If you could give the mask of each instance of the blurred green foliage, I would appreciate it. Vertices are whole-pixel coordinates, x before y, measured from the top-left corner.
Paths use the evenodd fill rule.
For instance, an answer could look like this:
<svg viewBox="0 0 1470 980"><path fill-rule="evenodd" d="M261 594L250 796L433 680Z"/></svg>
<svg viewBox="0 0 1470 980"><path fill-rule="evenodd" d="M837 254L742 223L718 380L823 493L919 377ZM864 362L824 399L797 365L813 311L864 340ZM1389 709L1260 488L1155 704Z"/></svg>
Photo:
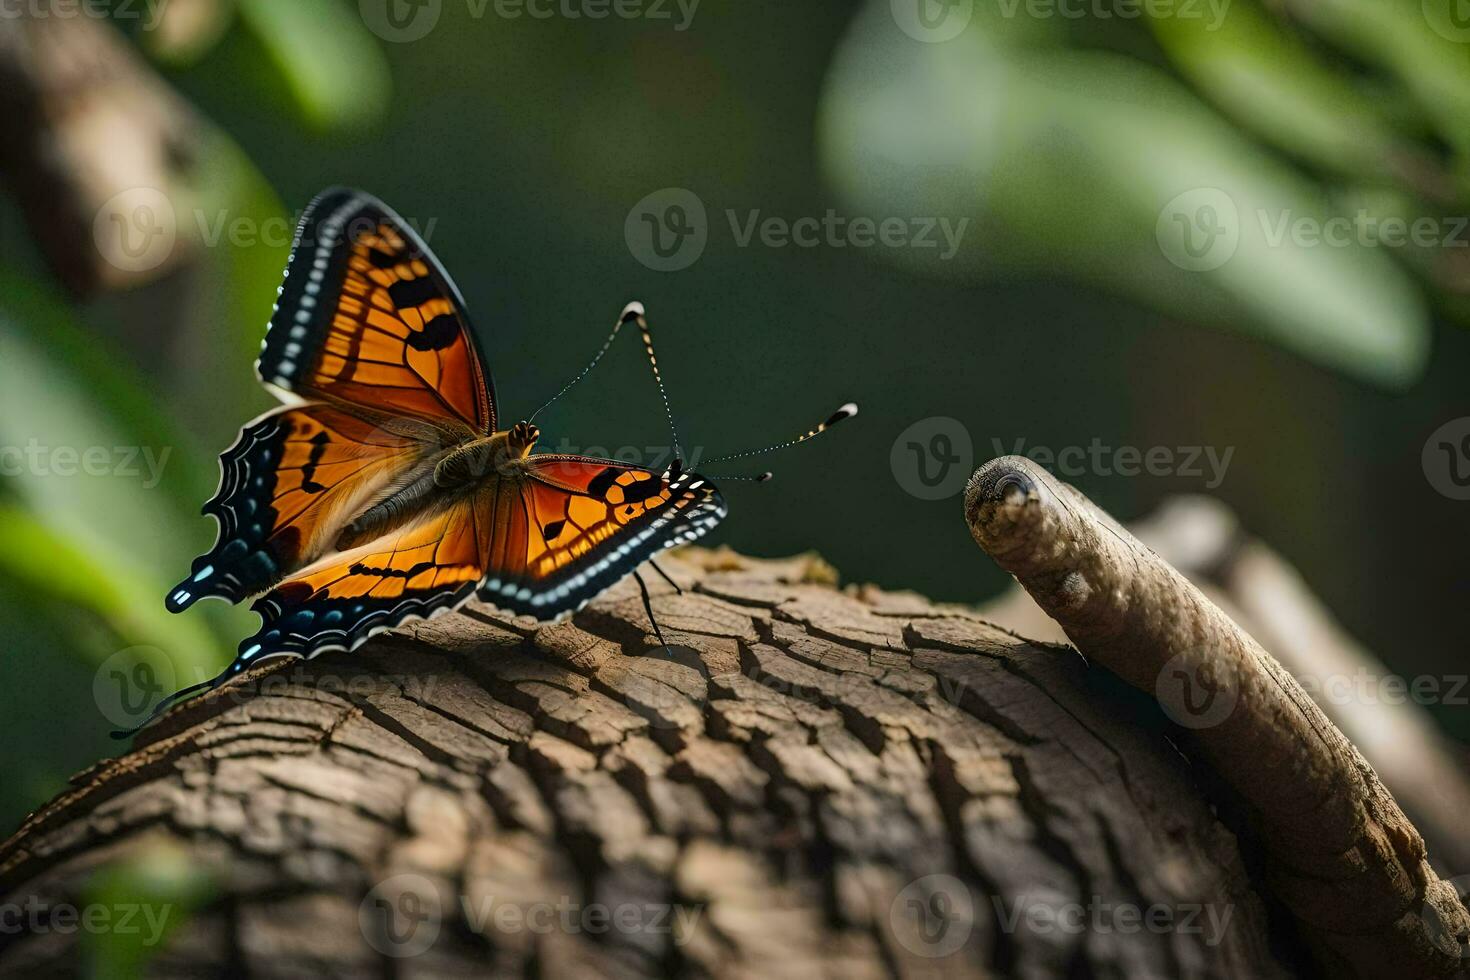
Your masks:
<svg viewBox="0 0 1470 980"><path fill-rule="evenodd" d="M244 421L270 404L249 371L286 256L276 235L321 186L358 183L420 223L468 296L510 420L564 383L627 298L647 301L682 427L708 456L788 434L850 396L865 404L857 423L779 462L771 489L730 488L734 513L723 540L756 553L820 549L849 577L974 601L1004 583L959 531L956 501L919 502L889 471L893 436L924 416L956 416L972 430L978 461L1015 443L1238 446L1224 494L1252 528L1286 552L1356 631L1405 673L1449 669L1458 653L1451 614L1464 569L1435 544L1470 530L1470 517L1425 486L1418 459L1423 436L1464 404L1465 333L1435 325L1468 320L1464 249L1273 244L1253 215L1446 217L1466 211L1470 50L1433 31L1418 3L1354 0L1269 6L1234 0L1219 21L1028 16L1026 3L976 3L967 30L945 43L924 43L895 28L888 1L704 6L685 32L660 22L480 19L449 3L433 33L407 44L375 37L348 1L192 0L154 31L118 24L211 122L184 224L204 242L193 265L133 293L80 302L64 299L6 204L0 209L0 446L145 447L169 454L158 481L25 474L0 480L0 701L13 747L0 780L0 820L11 822L61 787L66 774L113 748L93 695L95 670L118 650L143 648L179 686L216 672L252 617L215 604L172 618L161 599L215 532L196 512L217 482L216 457ZM725 229L726 214L821 215L830 207L861 216L946 215L972 219L953 262L914 250L742 248ZM616 450L664 441L657 401L633 348L616 350L598 377L543 417L548 448ZM651 272L630 256L622 225L632 204L662 187L691 187L710 208L710 247L697 265L674 276ZM1171 200L1202 188L1224 191L1240 215L1236 252L1216 268L1182 268L1161 245ZM1193 482L1096 479L1082 487L1125 518ZM1277 347L1194 329L1210 323ZM126 966L135 951L99 952Z"/></svg>
<svg viewBox="0 0 1470 980"><path fill-rule="evenodd" d="M1006 16L1026 1L979 5L969 28L952 42L920 44L893 30L887 4L869 4L837 52L819 127L826 171L855 208L887 207L915 214L977 214L986 245L968 252L969 262L929 266L948 275L1065 273L1136 298L1179 318L1251 331L1356 377L1401 388L1420 378L1428 354L1431 304L1461 320L1467 312L1463 283L1446 273L1470 242L1462 226L1457 241L1442 247L1469 195L1461 179L1467 162L1457 144L1464 116L1442 111L1450 94L1470 91L1465 46L1435 34L1418 6L1313 5L1340 14L1304 24L1241 0L1222 5L1144 4L1167 71L1153 58L1106 47L1059 16L1043 19ZM1206 242L1206 216L1239 241L1195 266L1170 249L1174 218ZM1434 244L1417 249L1409 236L1398 254L1372 231L1387 217L1432 223ZM1310 229L1341 228L1341 244L1292 232L1299 223ZM1411 38L1419 57L1404 59L1393 37ZM1349 52L1330 45L1348 35L1366 42ZM893 257L915 260L920 253L895 251ZM1372 59L1370 75L1354 58Z"/></svg>

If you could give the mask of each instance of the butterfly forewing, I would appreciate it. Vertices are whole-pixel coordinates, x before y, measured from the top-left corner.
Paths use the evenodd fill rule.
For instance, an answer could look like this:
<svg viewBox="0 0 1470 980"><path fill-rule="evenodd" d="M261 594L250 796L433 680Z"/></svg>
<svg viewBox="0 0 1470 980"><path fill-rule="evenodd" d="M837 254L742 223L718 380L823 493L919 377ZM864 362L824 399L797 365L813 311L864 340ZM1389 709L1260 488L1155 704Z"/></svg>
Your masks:
<svg viewBox="0 0 1470 980"><path fill-rule="evenodd" d="M372 409L461 423L480 435L493 431L496 422L493 392L459 291L418 234L382 202L360 191L334 189L321 194L302 216L280 294L256 369L263 382L308 398L328 398Z"/></svg>

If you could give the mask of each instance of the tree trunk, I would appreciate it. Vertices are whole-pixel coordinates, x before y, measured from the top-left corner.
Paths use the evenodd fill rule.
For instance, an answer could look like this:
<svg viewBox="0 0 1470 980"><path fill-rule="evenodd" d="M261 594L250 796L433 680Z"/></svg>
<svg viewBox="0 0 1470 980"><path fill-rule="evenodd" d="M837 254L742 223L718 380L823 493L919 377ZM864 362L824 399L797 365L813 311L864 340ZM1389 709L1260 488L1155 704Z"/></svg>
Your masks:
<svg viewBox="0 0 1470 980"><path fill-rule="evenodd" d="M95 766L0 849L0 908L42 909L24 930L0 928L0 973L73 973L87 954L86 930L64 931L57 909L85 905L115 868L168 866L171 854L205 883L196 901L159 900L170 928L146 964L159 977L233 970L260 976L502 973L566 976L706 975L1264 977L1299 974L1303 946L1270 907L1251 859L1211 808L1155 705L1063 646L1024 642L962 609L868 587L835 591L832 571L814 557L763 563L724 552L689 552L665 565L686 593L655 589L654 607L672 651L657 647L635 590L624 586L563 625L536 626L475 608L376 639L356 653L264 668L165 717L130 754Z"/></svg>

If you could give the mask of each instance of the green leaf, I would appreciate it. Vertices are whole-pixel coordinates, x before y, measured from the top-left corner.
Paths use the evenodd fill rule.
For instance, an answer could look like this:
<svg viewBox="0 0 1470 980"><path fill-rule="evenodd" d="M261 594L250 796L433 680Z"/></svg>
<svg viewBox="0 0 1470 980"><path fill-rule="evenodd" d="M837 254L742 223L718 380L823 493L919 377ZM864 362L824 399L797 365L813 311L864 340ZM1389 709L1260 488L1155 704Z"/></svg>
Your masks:
<svg viewBox="0 0 1470 980"><path fill-rule="evenodd" d="M348 5L338 2L303 2L299 0L237 0L241 19L267 49L289 86L307 120L320 128L358 128L380 119L390 102L391 86L387 60L361 18L349 11Z"/></svg>
<svg viewBox="0 0 1470 980"><path fill-rule="evenodd" d="M1467 55L1470 32L1453 13L1461 0L1334 0L1325 3L1307 2L1289 4L1290 15L1368 64L1382 66L1398 78L1438 128L1439 135L1457 151L1461 179L1470 176L1470 59Z"/></svg>
<svg viewBox="0 0 1470 980"><path fill-rule="evenodd" d="M1237 0L1217 21L1171 15L1145 4L1149 26L1176 68L1233 117L1288 152L1325 170L1366 178L1391 179L1406 178L1430 185L1442 195L1449 192L1448 179L1427 149L1413 144L1391 121L1381 102L1370 97L1351 77L1332 67L1295 35L1290 35L1249 0Z"/></svg>
<svg viewBox="0 0 1470 980"><path fill-rule="evenodd" d="M0 276L0 459L8 498L0 522L5 554L0 573L44 596L95 612L127 643L157 646L170 655L176 673L194 675L220 659L221 645L199 617L176 617L165 612L161 601L176 569L188 568L189 550L179 529L185 499L197 507L199 473L175 432L150 408L142 387L94 341L84 354L64 308L42 291ZM69 652L90 660L97 651L77 646Z"/></svg>
<svg viewBox="0 0 1470 980"><path fill-rule="evenodd" d="M963 247L947 262L939 249L882 249L877 251L930 274L967 278L1003 273L1075 277L1136 298L1171 316L1257 333L1328 366L1389 387L1405 385L1422 373L1429 339L1428 312L1414 282L1385 252L1350 241L1342 247L1302 242L1292 235L1299 222L1320 225L1337 216L1324 192L1242 136L1165 73L1124 56L1041 47L1004 49L974 30L946 44L919 44L892 29L886 4L874 2L858 18L834 59L819 115L819 140L826 172L856 215L946 216L952 224L969 217ZM1201 261L1186 253L1182 222L1196 222L1193 242L1218 242Z"/></svg>

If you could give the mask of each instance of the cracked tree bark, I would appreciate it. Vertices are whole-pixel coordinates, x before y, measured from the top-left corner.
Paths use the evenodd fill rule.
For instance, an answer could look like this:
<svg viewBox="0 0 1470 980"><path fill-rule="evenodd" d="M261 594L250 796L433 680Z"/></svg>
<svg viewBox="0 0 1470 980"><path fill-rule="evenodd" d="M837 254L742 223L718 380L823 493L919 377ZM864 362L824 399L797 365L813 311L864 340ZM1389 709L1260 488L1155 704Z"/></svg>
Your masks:
<svg viewBox="0 0 1470 980"><path fill-rule="evenodd" d="M146 732L134 752L94 767L0 848L0 905L80 903L96 870L171 850L209 878L212 898L178 924L149 965L156 976L240 968L252 975L499 972L550 975L931 975L1263 977L1293 975L1299 948L1290 934L1274 933L1237 838L1216 819L1150 705L1064 647L1020 641L965 610L871 588L835 591L817 559L757 563L725 553L693 553L667 563L687 594L656 591L655 607L674 654L658 650L635 592L624 587L565 624L536 627L475 608L375 640L354 655L257 670L244 683L183 707ZM33 929L0 933L0 971L72 972L83 952L77 936Z"/></svg>

